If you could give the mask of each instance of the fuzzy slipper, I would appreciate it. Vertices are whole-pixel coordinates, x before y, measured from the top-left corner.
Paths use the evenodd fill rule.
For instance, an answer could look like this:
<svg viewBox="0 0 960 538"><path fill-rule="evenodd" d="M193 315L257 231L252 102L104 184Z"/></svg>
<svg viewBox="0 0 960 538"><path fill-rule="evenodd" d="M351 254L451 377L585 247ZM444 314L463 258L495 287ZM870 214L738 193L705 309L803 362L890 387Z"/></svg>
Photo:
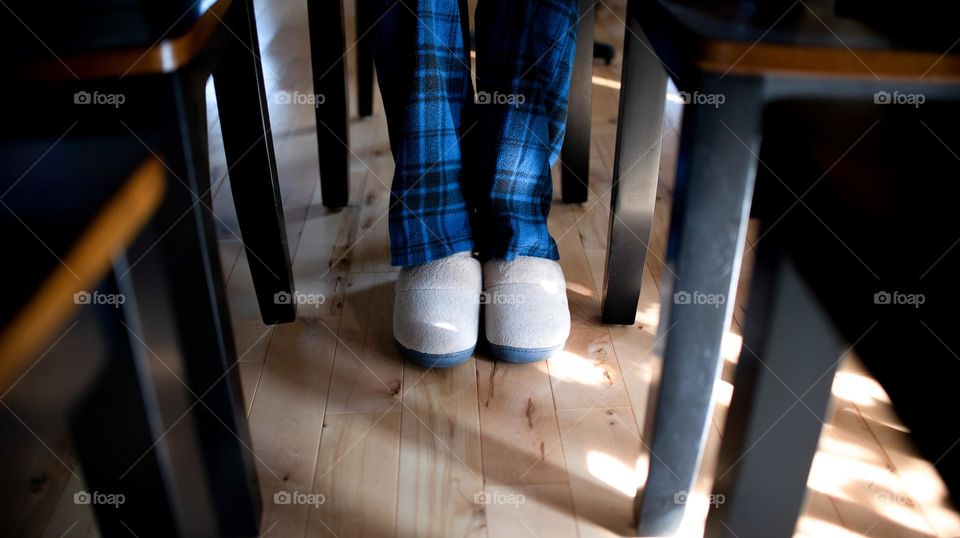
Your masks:
<svg viewBox="0 0 960 538"><path fill-rule="evenodd" d="M394 336L402 356L413 362L428 367L449 367L465 362L473 354L478 338L479 315L482 280L480 263L470 256L454 255L424 264L401 269L396 285L394 320Z"/></svg>
<svg viewBox="0 0 960 538"><path fill-rule="evenodd" d="M484 293L482 298L485 305L485 331L492 353L499 359L511 362L524 363L547 359L563 349L570 332L570 315L567 299L565 278L558 262L547 259L521 256L510 262L499 260L488 260L483 266Z"/></svg>

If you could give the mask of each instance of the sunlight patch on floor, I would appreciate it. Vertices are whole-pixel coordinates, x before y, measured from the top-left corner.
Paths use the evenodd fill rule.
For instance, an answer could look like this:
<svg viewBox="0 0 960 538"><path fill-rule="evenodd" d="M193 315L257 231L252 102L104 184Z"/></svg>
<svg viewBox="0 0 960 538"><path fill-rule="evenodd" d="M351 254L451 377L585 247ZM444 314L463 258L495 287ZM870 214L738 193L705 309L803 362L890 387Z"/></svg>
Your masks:
<svg viewBox="0 0 960 538"><path fill-rule="evenodd" d="M836 373L832 388L832 392L834 396L851 402L859 406L874 406L879 402L890 404L889 398L884 390L876 380L857 373L841 371Z"/></svg>
<svg viewBox="0 0 960 538"><path fill-rule="evenodd" d="M586 287L580 284L573 282L567 281L567 289L570 291L586 297L592 297L595 295L593 290Z"/></svg>
<svg viewBox="0 0 960 538"><path fill-rule="evenodd" d="M621 90L621 83L618 81L601 77L593 74L592 79L593 84L617 90Z"/></svg>
<svg viewBox="0 0 960 538"><path fill-rule="evenodd" d="M863 535L848 530L844 528L821 519L810 516L804 516L800 518L796 531L795 538L801 537L806 538L859 538Z"/></svg>
<svg viewBox="0 0 960 538"><path fill-rule="evenodd" d="M651 304L642 310L638 308L636 312L636 323L637 323L645 328L652 327L656 327L659 321L660 313L660 309L659 304Z"/></svg>
<svg viewBox="0 0 960 538"><path fill-rule="evenodd" d="M567 351L563 351L557 355L549 359L550 374L560 381L590 385L599 385L608 383L607 373L602 364L598 364L594 361L589 360Z"/></svg>
<svg viewBox="0 0 960 538"><path fill-rule="evenodd" d="M721 345L721 354L724 360L731 363L736 363L739 356L743 341L742 336L729 331L724 336Z"/></svg>
<svg viewBox="0 0 960 538"><path fill-rule="evenodd" d="M715 404L720 406L729 407L734 388L732 384L719 379L715 382L714 395Z"/></svg>
<svg viewBox="0 0 960 538"><path fill-rule="evenodd" d="M641 476L646 471L641 471L641 461L637 461L633 468L616 458L604 452L595 450L589 450L586 458L587 468L591 475L600 480L615 490L627 497L632 498L636 495L638 486L642 483Z"/></svg>

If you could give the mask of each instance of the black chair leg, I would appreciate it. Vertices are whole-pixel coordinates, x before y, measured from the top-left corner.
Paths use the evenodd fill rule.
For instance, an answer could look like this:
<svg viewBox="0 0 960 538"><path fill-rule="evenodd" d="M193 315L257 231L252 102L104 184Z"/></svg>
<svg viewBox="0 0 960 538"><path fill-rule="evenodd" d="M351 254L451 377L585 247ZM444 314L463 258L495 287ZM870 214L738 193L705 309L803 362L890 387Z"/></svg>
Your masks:
<svg viewBox="0 0 960 538"><path fill-rule="evenodd" d="M357 76L358 116L363 117L370 117L373 112L374 66L372 26L374 22L373 17L373 10L370 0L357 0L355 4L356 8L357 56Z"/></svg>
<svg viewBox="0 0 960 538"><path fill-rule="evenodd" d="M717 508L708 515L706 536L741 536L792 537L804 505L807 481L823 424L827 417L834 374L845 352L844 342L832 326L828 317L804 283L789 260L761 246L755 271L743 348L737 366L732 400L725 426L714 488Z"/></svg>
<svg viewBox="0 0 960 538"><path fill-rule="evenodd" d="M723 106L695 105L685 108L679 158L685 165L679 168L666 263L662 277L662 297L659 327L664 347L660 380L655 403L649 407L656 413L652 422L651 455L648 477L640 498L638 535L657 536L676 532L685 512L684 505L674 502L678 492L691 492L703 455L714 404L714 388L722 367L721 343L730 325L745 240L761 137L762 84L758 79L707 75L684 89L705 94L726 96Z"/></svg>
<svg viewBox="0 0 960 538"><path fill-rule="evenodd" d="M158 213L159 231L167 230L166 235L157 237L158 245L147 254L160 253L165 278L171 284L178 336L183 350L187 381L192 391L200 400L197 422L203 447L203 457L214 498L221 533L232 536L258 534L262 507L251 442L242 399L237 361L220 264L216 235L210 213L209 173L207 159L207 128L203 95L204 77L188 71L170 75L174 97L170 107L160 107L159 112L166 116L163 144L166 164L190 188L185 188L172 178L165 200Z"/></svg>
<svg viewBox="0 0 960 538"><path fill-rule="evenodd" d="M259 56L250 51L259 51L252 1L244 0L231 7L225 21L236 39L228 39L228 50L214 72L214 81L233 197L262 318L265 325L294 321L296 314L295 301L276 299L294 292L293 276L286 231L261 63Z"/></svg>
<svg viewBox="0 0 960 538"><path fill-rule="evenodd" d="M346 88L346 63L344 59L345 41L342 0L334 0L323 4L308 2L308 17L314 90L319 95L323 95L323 105L315 107L316 115L322 202L325 207L335 208L346 206L348 202L349 178L348 170L349 146L348 119L348 98Z"/></svg>
<svg viewBox="0 0 960 538"><path fill-rule="evenodd" d="M569 95L566 132L561 153L562 169L561 176L562 200L567 203L581 203L586 201L588 197L590 150L590 139L592 112L592 79L595 0L580 0L580 15L578 27L574 63L572 70Z"/></svg>
<svg viewBox="0 0 960 538"><path fill-rule="evenodd" d="M653 224L660 161L662 130L666 88L666 73L651 48L634 14L634 2L628 5L628 20L630 25L625 34L619 121L616 141L606 267L602 296L602 320L606 323L630 325L634 324L649 240Z"/></svg>

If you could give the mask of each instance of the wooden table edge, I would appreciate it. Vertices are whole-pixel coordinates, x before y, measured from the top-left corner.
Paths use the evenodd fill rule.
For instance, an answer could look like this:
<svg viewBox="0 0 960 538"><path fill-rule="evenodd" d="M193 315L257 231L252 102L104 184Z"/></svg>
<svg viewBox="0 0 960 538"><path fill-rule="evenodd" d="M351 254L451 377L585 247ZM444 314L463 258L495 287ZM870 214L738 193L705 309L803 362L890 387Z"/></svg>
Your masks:
<svg viewBox="0 0 960 538"><path fill-rule="evenodd" d="M902 79L929 82L960 82L960 55L945 54L917 51L902 51L896 52L826 47L798 47L789 45L727 41L710 41L702 47L696 61L699 68L710 73L745 75L775 74L875 79Z"/></svg>
<svg viewBox="0 0 960 538"><path fill-rule="evenodd" d="M26 65L21 70L22 77L28 80L48 81L107 78L122 78L129 75L143 75L168 73L178 70L198 56L215 28L231 5L232 0L219 0L205 11L187 32L174 38L162 39L148 47L133 47L97 50L85 53L69 54Z"/></svg>
<svg viewBox="0 0 960 538"><path fill-rule="evenodd" d="M91 292L111 268L113 254L127 247L160 205L165 188L165 169L155 157L150 157L135 169L130 177L97 214L65 256L24 307L0 333L0 389L6 391L16 375L25 370L29 360L43 351L42 347L50 342L55 333L78 307L73 294L84 291Z"/></svg>

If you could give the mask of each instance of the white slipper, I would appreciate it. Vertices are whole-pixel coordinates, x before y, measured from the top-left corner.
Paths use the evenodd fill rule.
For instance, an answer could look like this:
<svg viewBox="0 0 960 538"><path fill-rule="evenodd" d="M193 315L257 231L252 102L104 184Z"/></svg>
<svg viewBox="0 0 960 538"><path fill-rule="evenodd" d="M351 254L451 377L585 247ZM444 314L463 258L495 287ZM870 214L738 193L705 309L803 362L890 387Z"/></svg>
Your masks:
<svg viewBox="0 0 960 538"><path fill-rule="evenodd" d="M465 362L473 353L478 337L480 298L482 283L481 264L471 256L453 255L429 263L401 269L396 285L394 320L394 336L402 355L413 362L427 367L449 367Z"/></svg>
<svg viewBox="0 0 960 538"><path fill-rule="evenodd" d="M485 331L492 353L502 360L513 362L532 362L546 359L563 349L570 332L570 316L566 293L566 283L561 267L557 262L548 259L522 256L510 262L499 260L488 260L483 266L485 317Z"/></svg>

